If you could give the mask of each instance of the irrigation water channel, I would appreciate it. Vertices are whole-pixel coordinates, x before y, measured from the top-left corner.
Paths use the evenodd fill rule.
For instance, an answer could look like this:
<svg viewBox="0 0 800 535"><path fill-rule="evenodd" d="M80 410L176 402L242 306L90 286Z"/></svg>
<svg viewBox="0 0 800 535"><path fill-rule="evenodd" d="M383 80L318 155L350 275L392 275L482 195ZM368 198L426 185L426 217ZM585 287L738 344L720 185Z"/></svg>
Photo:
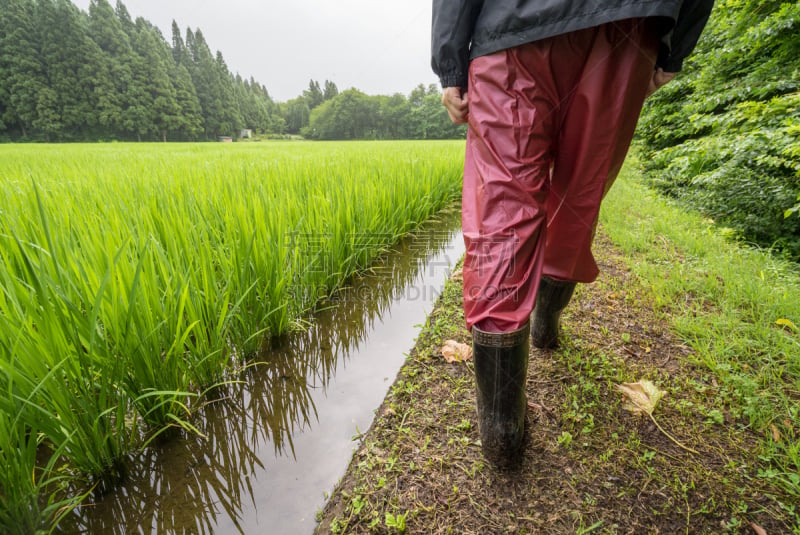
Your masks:
<svg viewBox="0 0 800 535"><path fill-rule="evenodd" d="M376 410L383 400L455 263L464 253L457 211L437 216L380 258L368 273L355 277L329 300L325 308L308 318L307 329L287 336L253 359L263 363L247 369L236 383L227 387L223 400L205 406L194 423L206 438L188 434L159 446L149 447L137 460L125 485L98 500L90 498L59 526L62 533L120 534L139 533L291 534L312 532L316 524L315 515L345 470L356 445L353 437L369 429Z"/></svg>

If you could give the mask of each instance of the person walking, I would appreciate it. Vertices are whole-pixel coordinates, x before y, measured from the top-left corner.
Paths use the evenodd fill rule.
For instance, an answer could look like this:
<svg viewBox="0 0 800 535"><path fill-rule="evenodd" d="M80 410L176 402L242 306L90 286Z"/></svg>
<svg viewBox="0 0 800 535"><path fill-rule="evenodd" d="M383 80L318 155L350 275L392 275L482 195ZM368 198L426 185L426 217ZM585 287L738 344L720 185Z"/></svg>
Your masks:
<svg viewBox="0 0 800 535"><path fill-rule="evenodd" d="M463 188L462 223L466 252L463 270L465 319L473 339L479 429L484 457L503 467L515 464L522 449L526 403L525 386L530 341L538 348L554 348L558 343L560 313L571 299L576 283L593 283L599 272L591 251L601 202L622 167L645 97L675 77L687 55L693 50L714 5L711 0L433 0L432 39L432 66L443 87L442 101L453 123L468 123Z"/></svg>

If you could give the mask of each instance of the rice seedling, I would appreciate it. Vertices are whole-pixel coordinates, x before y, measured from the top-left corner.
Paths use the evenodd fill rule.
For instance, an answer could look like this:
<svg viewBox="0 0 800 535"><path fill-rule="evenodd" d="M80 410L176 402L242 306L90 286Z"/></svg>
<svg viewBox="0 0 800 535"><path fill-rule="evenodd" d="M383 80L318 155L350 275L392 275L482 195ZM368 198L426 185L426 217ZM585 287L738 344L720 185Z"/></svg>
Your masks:
<svg viewBox="0 0 800 535"><path fill-rule="evenodd" d="M58 452L51 452L44 463L39 450L43 436L37 431L26 427L14 412L14 405L9 403L10 398L5 396L0 407L0 463L4 468L0 473L0 494L3 498L3 507L0 507L0 531L9 534L23 534L34 533L45 530L66 514L81 500L81 496L57 498L58 490L65 489L70 478L65 474L60 474L54 469L59 457Z"/></svg>

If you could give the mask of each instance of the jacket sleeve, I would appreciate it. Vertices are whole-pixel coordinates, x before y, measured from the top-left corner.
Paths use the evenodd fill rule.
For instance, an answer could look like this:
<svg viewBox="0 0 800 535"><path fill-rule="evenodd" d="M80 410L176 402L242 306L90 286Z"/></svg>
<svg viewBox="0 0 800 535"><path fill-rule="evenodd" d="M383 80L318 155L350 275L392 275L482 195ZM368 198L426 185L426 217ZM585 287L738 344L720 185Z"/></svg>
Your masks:
<svg viewBox="0 0 800 535"><path fill-rule="evenodd" d="M466 87L468 70L470 45L474 25L483 4L483 0L433 0L432 35L432 69L439 76L442 87Z"/></svg>
<svg viewBox="0 0 800 535"><path fill-rule="evenodd" d="M694 49L710 15L715 0L686 0L682 5L674 27L670 33L664 38L664 46L659 56L656 66L661 68L666 72L678 72L682 69L683 61Z"/></svg>

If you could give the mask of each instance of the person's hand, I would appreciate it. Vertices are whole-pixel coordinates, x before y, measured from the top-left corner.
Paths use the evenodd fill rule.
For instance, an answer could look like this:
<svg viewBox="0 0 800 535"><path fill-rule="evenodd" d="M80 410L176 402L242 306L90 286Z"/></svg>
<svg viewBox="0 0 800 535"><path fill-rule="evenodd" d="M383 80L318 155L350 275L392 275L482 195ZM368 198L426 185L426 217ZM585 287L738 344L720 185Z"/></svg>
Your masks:
<svg viewBox="0 0 800 535"><path fill-rule="evenodd" d="M661 67L655 69L648 88L647 97L651 96L654 92L667 83L674 79L677 73L673 72L665 72Z"/></svg>
<svg viewBox="0 0 800 535"><path fill-rule="evenodd" d="M462 124L467 122L468 114L468 96L464 89L459 87L448 87L443 90L442 99L442 104L446 109L451 120L455 124Z"/></svg>

